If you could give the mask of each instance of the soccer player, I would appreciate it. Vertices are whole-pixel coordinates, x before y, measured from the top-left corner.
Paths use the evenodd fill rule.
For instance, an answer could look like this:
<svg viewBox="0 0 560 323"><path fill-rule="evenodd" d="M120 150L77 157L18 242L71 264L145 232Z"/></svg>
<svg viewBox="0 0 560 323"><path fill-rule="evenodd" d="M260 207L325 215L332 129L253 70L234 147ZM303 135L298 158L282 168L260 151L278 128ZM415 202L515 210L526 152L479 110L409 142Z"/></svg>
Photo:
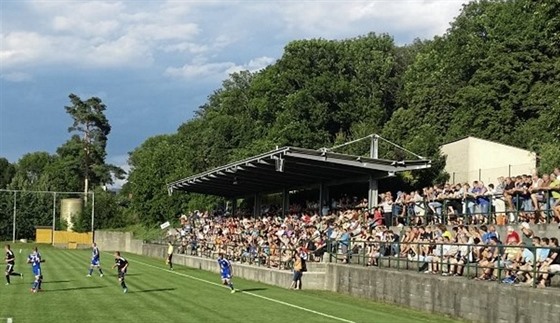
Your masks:
<svg viewBox="0 0 560 323"><path fill-rule="evenodd" d="M102 269L100 265L100 253L96 243L92 243L92 256L90 268L87 277L91 277L92 274L95 266L99 269L100 277L104 277Z"/></svg>
<svg viewBox="0 0 560 323"><path fill-rule="evenodd" d="M223 284L229 286L231 290L231 293L235 293L235 290L233 285L231 281L232 275L232 266L229 260L225 259L223 253L220 253L217 261L220 268L220 272L222 281Z"/></svg>
<svg viewBox="0 0 560 323"><path fill-rule="evenodd" d="M118 277L119 281L124 293L126 293L129 291L125 282L125 277L129 263L128 262L124 257L122 257L119 251L116 251L114 255L115 257L115 263L112 268L113 268L117 267L118 271Z"/></svg>
<svg viewBox="0 0 560 323"><path fill-rule="evenodd" d="M41 258L40 252L39 254L37 247L35 247L32 252L28 257L27 263L31 264L32 266L32 271L35 278L34 282L33 283L31 291L35 293L39 290L41 290L42 279L43 279L41 267L41 263L45 261Z"/></svg>
<svg viewBox="0 0 560 323"><path fill-rule="evenodd" d="M5 259L6 263L6 269L5 273L6 281L7 281L6 285L10 285L10 276L19 276L23 279L23 274L15 272L14 273L15 260L15 256L12 250L11 249L9 244L7 244L6 246L5 244L6 255Z"/></svg>
<svg viewBox="0 0 560 323"><path fill-rule="evenodd" d="M166 262L169 266L170 270L173 270L172 257L173 257L174 247L171 241L168 241L168 248Z"/></svg>

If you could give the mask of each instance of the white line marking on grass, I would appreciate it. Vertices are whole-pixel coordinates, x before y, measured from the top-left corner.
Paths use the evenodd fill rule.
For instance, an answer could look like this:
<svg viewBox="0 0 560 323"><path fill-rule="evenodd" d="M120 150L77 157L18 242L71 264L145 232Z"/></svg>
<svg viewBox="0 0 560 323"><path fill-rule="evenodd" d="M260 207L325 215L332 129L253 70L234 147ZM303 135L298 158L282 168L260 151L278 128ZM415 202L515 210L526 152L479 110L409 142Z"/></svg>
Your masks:
<svg viewBox="0 0 560 323"><path fill-rule="evenodd" d="M356 322L324 313L289 303L279 300L256 294L250 292L242 291L239 292L259 298L294 308L311 313L321 316L344 322L351 323L356 323ZM230 287L225 287L221 284L209 281L195 277L190 275L169 270L152 265L136 260L135 259L135 263L139 263L144 265L150 267L164 271L170 273L182 276L195 280L223 288L228 288Z"/></svg>
<svg viewBox="0 0 560 323"><path fill-rule="evenodd" d="M13 323L13 318L7 318L6 321L8 323Z"/></svg>

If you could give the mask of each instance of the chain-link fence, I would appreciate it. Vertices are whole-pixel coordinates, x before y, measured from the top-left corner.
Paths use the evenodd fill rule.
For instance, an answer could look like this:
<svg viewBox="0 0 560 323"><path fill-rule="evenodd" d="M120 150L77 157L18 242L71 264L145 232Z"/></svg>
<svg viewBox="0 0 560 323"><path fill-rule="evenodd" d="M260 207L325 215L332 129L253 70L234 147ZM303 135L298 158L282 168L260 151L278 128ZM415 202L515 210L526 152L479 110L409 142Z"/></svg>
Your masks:
<svg viewBox="0 0 560 323"><path fill-rule="evenodd" d="M0 193L0 241L36 240L35 233L38 227L51 227L53 232L57 230L73 230L81 232L92 231L94 227L95 201L94 193L73 192L8 190L2 189Z"/></svg>

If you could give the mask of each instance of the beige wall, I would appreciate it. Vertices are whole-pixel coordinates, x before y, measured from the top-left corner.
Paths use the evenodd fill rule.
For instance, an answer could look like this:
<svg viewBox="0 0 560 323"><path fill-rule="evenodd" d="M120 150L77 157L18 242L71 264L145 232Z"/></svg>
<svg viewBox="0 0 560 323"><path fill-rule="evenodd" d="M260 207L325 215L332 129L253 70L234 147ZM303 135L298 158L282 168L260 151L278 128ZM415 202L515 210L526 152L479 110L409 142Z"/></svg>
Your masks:
<svg viewBox="0 0 560 323"><path fill-rule="evenodd" d="M470 183L475 180L481 180L486 184L492 183L496 184L496 178L502 176L526 174L530 174L536 167L536 157L535 153L522 149L485 140L472 137L470 137L441 146L442 153L447 156L447 161L445 170L450 174L450 181L457 183L466 181Z"/></svg>

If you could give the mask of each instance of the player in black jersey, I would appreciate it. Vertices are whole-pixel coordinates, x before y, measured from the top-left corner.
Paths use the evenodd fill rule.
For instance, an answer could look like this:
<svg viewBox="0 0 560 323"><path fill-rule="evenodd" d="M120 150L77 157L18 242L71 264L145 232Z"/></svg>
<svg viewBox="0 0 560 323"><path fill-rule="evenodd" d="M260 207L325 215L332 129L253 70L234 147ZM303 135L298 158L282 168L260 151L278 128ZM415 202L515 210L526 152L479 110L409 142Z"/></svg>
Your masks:
<svg viewBox="0 0 560 323"><path fill-rule="evenodd" d="M124 257L122 257L119 251L116 251L114 255L115 257L115 263L112 268L117 268L118 270L118 277L119 281L124 293L128 293L128 289L125 282L125 277L129 263L128 262Z"/></svg>
<svg viewBox="0 0 560 323"><path fill-rule="evenodd" d="M6 264L6 269L5 273L6 281L7 281L6 285L10 285L10 276L18 276L23 278L23 274L15 272L14 271L15 261L15 257L14 253L11 249L9 244L5 246L6 254L5 258Z"/></svg>

